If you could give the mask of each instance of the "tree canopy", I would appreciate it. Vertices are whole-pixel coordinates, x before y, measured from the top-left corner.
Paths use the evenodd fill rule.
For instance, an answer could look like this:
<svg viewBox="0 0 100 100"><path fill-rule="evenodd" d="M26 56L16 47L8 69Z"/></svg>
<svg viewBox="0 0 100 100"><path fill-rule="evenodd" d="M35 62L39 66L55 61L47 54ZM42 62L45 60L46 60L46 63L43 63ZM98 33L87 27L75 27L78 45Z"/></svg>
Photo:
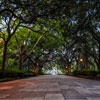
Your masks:
<svg viewBox="0 0 100 100"><path fill-rule="evenodd" d="M57 64L58 68L59 69L64 71L67 69L71 73L71 69L78 70L80 66L80 59L83 59L84 63L84 69L87 71L88 68L97 67L99 72L100 70L100 17L99 19L100 11L99 12L100 4L100 0L69 0L71 1L63 0L10 0L0 0L0 54L0 63L1 69L4 73L6 67L14 67L13 66L17 67L21 70L26 69L32 69L32 70L37 68L39 72L41 72L43 67L47 69L46 65L51 64ZM14 65L16 64L17 66Z"/></svg>

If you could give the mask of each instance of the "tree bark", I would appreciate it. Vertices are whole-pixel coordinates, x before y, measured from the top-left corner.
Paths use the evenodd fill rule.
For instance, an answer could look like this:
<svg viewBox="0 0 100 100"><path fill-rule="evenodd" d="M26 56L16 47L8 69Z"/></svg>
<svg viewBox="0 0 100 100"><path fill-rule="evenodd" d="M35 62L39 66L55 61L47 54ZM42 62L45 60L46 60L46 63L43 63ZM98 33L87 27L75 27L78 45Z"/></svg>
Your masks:
<svg viewBox="0 0 100 100"><path fill-rule="evenodd" d="M34 66L33 71L34 72L36 73L37 71L37 66Z"/></svg>
<svg viewBox="0 0 100 100"><path fill-rule="evenodd" d="M42 73L42 68L44 67L41 67L43 66L39 67L38 73L42 74L40 73Z"/></svg>
<svg viewBox="0 0 100 100"><path fill-rule="evenodd" d="M6 71L5 70L5 66L7 53L7 46L8 42L5 42L4 46L3 55L2 68L2 72Z"/></svg>
<svg viewBox="0 0 100 100"><path fill-rule="evenodd" d="M87 57L85 57L85 72L87 72Z"/></svg>
<svg viewBox="0 0 100 100"><path fill-rule="evenodd" d="M72 66L68 65L68 73L71 73L71 67Z"/></svg>
<svg viewBox="0 0 100 100"><path fill-rule="evenodd" d="M22 70L23 66L22 68L23 62L23 55L20 54L19 57L19 70Z"/></svg>
<svg viewBox="0 0 100 100"><path fill-rule="evenodd" d="M99 43L99 53L98 62L97 66L100 73L100 41Z"/></svg>
<svg viewBox="0 0 100 100"><path fill-rule="evenodd" d="M97 68L98 66L98 70L100 73L100 63L98 63Z"/></svg>
<svg viewBox="0 0 100 100"><path fill-rule="evenodd" d="M76 70L79 70L80 69L79 60L80 59L76 60L76 67L77 65Z"/></svg>
<svg viewBox="0 0 100 100"><path fill-rule="evenodd" d="M24 49L22 51L21 46L15 34L15 37L17 45L17 49L19 57L19 70L22 70L23 68L23 64L24 60L26 60L24 57L27 47L27 45L28 39L31 33L30 29L28 32L28 34L25 41Z"/></svg>

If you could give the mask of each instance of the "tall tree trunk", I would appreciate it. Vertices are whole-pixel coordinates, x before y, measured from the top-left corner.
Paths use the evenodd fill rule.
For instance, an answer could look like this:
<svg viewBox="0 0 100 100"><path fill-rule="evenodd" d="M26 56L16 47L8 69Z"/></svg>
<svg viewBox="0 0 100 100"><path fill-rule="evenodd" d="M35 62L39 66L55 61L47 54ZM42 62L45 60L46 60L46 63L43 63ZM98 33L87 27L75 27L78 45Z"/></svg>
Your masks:
<svg viewBox="0 0 100 100"><path fill-rule="evenodd" d="M99 44L99 53L98 62L97 66L100 73L100 42Z"/></svg>
<svg viewBox="0 0 100 100"><path fill-rule="evenodd" d="M98 70L100 73L100 63L97 64Z"/></svg>
<svg viewBox="0 0 100 100"><path fill-rule="evenodd" d="M18 39L17 38L15 34L15 37L17 45L17 49L19 56L19 70L22 70L23 68L23 61L27 59L23 58L23 57L25 53L26 52L28 39L31 33L30 29L29 31L28 29L28 34L25 41L24 49L22 51L21 46Z"/></svg>
<svg viewBox="0 0 100 100"><path fill-rule="evenodd" d="M8 42L5 42L4 46L3 55L2 68L2 72L6 71L5 70L6 57L7 53L7 46Z"/></svg>
<svg viewBox="0 0 100 100"><path fill-rule="evenodd" d="M71 73L71 67L72 66L68 65L68 73Z"/></svg>
<svg viewBox="0 0 100 100"><path fill-rule="evenodd" d="M34 72L36 73L37 71L37 66L34 66L33 71Z"/></svg>
<svg viewBox="0 0 100 100"><path fill-rule="evenodd" d="M94 57L94 60L97 66L99 73L100 71L100 42L99 45L99 51L98 58Z"/></svg>
<svg viewBox="0 0 100 100"><path fill-rule="evenodd" d="M77 65L76 70L79 70L80 69L79 60L76 60L76 67Z"/></svg>
<svg viewBox="0 0 100 100"><path fill-rule="evenodd" d="M38 74L39 72L41 75L42 71L43 66L40 66L38 70Z"/></svg>
<svg viewBox="0 0 100 100"><path fill-rule="evenodd" d="M23 66L23 55L21 53L19 56L19 70L22 70L23 69L22 64Z"/></svg>
<svg viewBox="0 0 100 100"><path fill-rule="evenodd" d="M85 72L87 72L87 55L85 58Z"/></svg>

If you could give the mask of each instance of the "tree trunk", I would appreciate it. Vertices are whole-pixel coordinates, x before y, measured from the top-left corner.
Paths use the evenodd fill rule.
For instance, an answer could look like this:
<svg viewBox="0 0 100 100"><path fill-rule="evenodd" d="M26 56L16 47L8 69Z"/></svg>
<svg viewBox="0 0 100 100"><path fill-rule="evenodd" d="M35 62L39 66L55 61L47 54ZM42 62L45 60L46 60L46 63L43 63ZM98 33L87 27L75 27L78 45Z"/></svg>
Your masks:
<svg viewBox="0 0 100 100"><path fill-rule="evenodd" d="M37 71L37 66L34 66L33 71L34 72L36 73Z"/></svg>
<svg viewBox="0 0 100 100"><path fill-rule="evenodd" d="M2 68L2 72L6 71L5 70L6 57L7 53L7 46L8 42L5 42L4 46L3 55Z"/></svg>
<svg viewBox="0 0 100 100"><path fill-rule="evenodd" d="M21 53L19 56L19 70L22 70L23 60L23 55Z"/></svg>
<svg viewBox="0 0 100 100"><path fill-rule="evenodd" d="M100 73L100 42L99 44L99 53L98 62L97 66Z"/></svg>
<svg viewBox="0 0 100 100"><path fill-rule="evenodd" d="M98 66L98 70L100 73L100 63L98 63L97 68Z"/></svg>
<svg viewBox="0 0 100 100"><path fill-rule="evenodd" d="M40 73L41 75L42 71L42 67L40 67L38 71L38 73Z"/></svg>
<svg viewBox="0 0 100 100"><path fill-rule="evenodd" d="M72 66L68 65L68 73L71 73L71 67Z"/></svg>
<svg viewBox="0 0 100 100"><path fill-rule="evenodd" d="M77 65L76 70L79 70L80 69L79 60L76 60L76 67Z"/></svg>
<svg viewBox="0 0 100 100"><path fill-rule="evenodd" d="M42 72L42 68L39 68L39 73L41 73Z"/></svg>
<svg viewBox="0 0 100 100"><path fill-rule="evenodd" d="M85 57L85 72L87 72L87 57Z"/></svg>

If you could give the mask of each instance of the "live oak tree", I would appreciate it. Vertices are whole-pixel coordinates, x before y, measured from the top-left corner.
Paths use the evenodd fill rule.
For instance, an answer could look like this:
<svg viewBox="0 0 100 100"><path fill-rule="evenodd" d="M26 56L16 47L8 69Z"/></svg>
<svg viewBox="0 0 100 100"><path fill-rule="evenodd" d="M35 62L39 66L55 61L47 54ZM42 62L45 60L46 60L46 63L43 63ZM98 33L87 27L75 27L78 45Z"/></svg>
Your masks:
<svg viewBox="0 0 100 100"><path fill-rule="evenodd" d="M37 0L0 0L0 23L5 26L1 28L0 29L1 33L0 34L2 39L3 37L4 45L2 68L2 71L4 71L7 51L7 47L8 47L10 42L13 38L16 33L21 29L19 28L25 27L31 30L32 31L34 31L31 26L34 25L38 25L42 27L40 31L44 33L44 31L42 31L42 28L49 29L46 31L52 35L51 33L53 33L54 37L50 36L46 36L46 37L41 35L39 39L35 39L37 40L37 43L35 40L34 44L36 43L35 48L35 50L32 44L33 42L29 40L27 43L27 39L29 38L30 33L26 35L24 39L22 40L26 43L24 45L20 44L25 49L21 50L21 49L18 42L20 42L17 34L16 36L16 40L19 51L22 51L18 54L22 55L26 54L26 58L28 59L29 57L33 59L32 62L30 58L31 64L35 59L35 55L40 60L41 66L43 66L42 62L46 63L45 57L48 61L50 55L55 54L54 52L58 52L59 54L57 47L62 47L59 49L62 49L62 54L65 53L62 58L64 60L66 57L66 62L68 66L70 65L71 67L71 62L75 60L77 62L77 66L81 55L85 60L86 67L90 58L95 60L94 61L98 67L99 71L100 69L100 31L99 33L100 27L100 17L99 19L100 11L99 12L100 5L100 1L98 0L72 0L68 1L64 0L54 0L56 1L48 0L43 0L45 1ZM55 40L59 37L58 41L59 40L64 42L58 45L56 41ZM49 54L45 54L45 52L53 51ZM33 54L34 58L29 56ZM18 35L22 34L20 31ZM20 70L22 66L20 63ZM43 37L44 39L46 42L43 41Z"/></svg>
<svg viewBox="0 0 100 100"><path fill-rule="evenodd" d="M19 70L23 70L22 69L24 58L25 53L27 49L28 40L30 36L31 32L32 31L28 30L27 36L24 42L24 46L22 50L22 46L19 41L17 37L15 36L17 46L17 50L19 57ZM24 32L24 34L25 34L25 33Z"/></svg>
<svg viewBox="0 0 100 100"><path fill-rule="evenodd" d="M16 43L17 45L17 49L19 57L19 69L22 70L23 68L24 61L25 63L28 58L32 63L32 59L30 57L31 54L34 50L38 44L39 42L43 37L46 33L46 31L44 34L44 30L41 29L41 34L38 29L38 31L35 31L36 30L36 26L32 29L34 29L35 32L31 31L30 29L24 28L20 28L16 35L15 36ZM21 34L24 33L24 35Z"/></svg>
<svg viewBox="0 0 100 100"><path fill-rule="evenodd" d="M94 1L90 0L90 1L88 0L87 2L85 1L80 1L82 0L78 1L81 2L78 4L80 4L79 6L78 17L76 18L80 19L80 23L82 20L83 22L85 18L86 20L82 26L80 31L83 32L84 32L83 30L85 30L85 32L86 33L94 38L93 40L92 38L85 43L87 44L89 42L93 42L93 41L95 42L87 46L87 47L91 46L91 49L89 53L88 51L90 50L87 50L88 53L86 54L88 54L93 58L95 63L96 63L97 66L99 71L100 71L100 62L99 64L100 60L100 51L99 47L100 49L99 42L100 44L100 40L99 37L100 39L99 33L100 35L99 30L99 21L100 23L99 19L100 19L99 17L100 13L99 9L100 5L100 1L98 0L99 1ZM79 13L80 11L81 9L81 13ZM90 38L89 35L88 38ZM93 45L94 43L95 45L95 46Z"/></svg>
<svg viewBox="0 0 100 100"><path fill-rule="evenodd" d="M2 67L2 71L4 71L6 58L7 47L8 43L13 35L17 32L16 31L20 24L24 25L25 27L25 24L30 24L30 23L34 24L39 18L44 18L49 16L50 14L50 16L55 13L58 5L57 3L57 6L55 2L53 5L54 6L49 6L50 5L51 5L50 3L46 2L37 1L36 3L36 1L32 1L30 0L30 2L26 1L28 2L26 2L22 0L14 1L11 0L7 1L9 0L2 1L0 0L0 7L1 5L0 12L0 19L5 21L6 27L6 28L8 35L7 39L4 39L4 49L3 58ZM49 5L47 7L46 3L47 4ZM17 24L16 22L17 20ZM12 23L14 24L11 24Z"/></svg>
<svg viewBox="0 0 100 100"><path fill-rule="evenodd" d="M4 71L4 68L5 68L6 54L7 53L7 46L8 46L8 44L13 35L12 37L15 33L20 24L20 20L17 19L15 18L15 19L13 18L14 17L13 14L10 14L10 13L5 13L5 16L2 16L1 19L2 19L2 23L5 24L5 28L4 29L2 29L2 31L1 31L1 36L3 39L4 40L4 50L3 50L3 62L2 62L2 71ZM3 30L6 30L6 33L3 33ZM12 25L11 23L13 23ZM7 36L6 36L7 33ZM14 21L12 22L12 21ZM16 22L17 22L17 23Z"/></svg>

